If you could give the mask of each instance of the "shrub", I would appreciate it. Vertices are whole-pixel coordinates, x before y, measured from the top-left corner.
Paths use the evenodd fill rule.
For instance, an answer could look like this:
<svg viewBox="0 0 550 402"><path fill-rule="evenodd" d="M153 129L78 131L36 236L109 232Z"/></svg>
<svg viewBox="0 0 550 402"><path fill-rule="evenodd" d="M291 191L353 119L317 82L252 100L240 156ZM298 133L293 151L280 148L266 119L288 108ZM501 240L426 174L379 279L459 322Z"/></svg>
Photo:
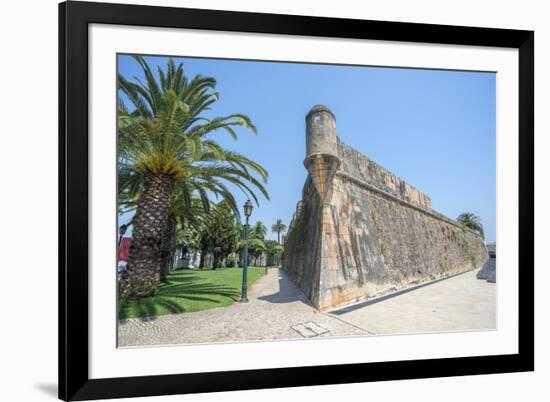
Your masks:
<svg viewBox="0 0 550 402"><path fill-rule="evenodd" d="M235 267L237 262L237 261L236 257L231 255L232 256L228 256L225 261L225 267L230 268Z"/></svg>

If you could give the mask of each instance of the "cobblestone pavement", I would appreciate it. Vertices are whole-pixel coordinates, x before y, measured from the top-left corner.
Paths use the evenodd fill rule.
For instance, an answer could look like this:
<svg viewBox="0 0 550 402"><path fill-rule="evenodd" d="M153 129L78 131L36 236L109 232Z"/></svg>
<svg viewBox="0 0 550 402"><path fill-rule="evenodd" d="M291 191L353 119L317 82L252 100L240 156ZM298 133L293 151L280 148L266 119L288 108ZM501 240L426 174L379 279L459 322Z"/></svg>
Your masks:
<svg viewBox="0 0 550 402"><path fill-rule="evenodd" d="M360 303L328 313L321 313L308 304L305 298L290 281L284 272L277 269L270 269L267 275L257 280L249 290L249 304L236 303L228 307L217 308L193 313L185 313L156 317L148 320L132 319L119 323L119 346L158 345L284 339L339 336L380 335L409 333L496 329L496 284L476 279L477 270L468 272L391 297L383 297L378 300Z"/></svg>
<svg viewBox="0 0 550 402"><path fill-rule="evenodd" d="M277 269L269 269L268 274L255 282L248 291L249 302L245 304L237 303L227 307L216 308L198 312L167 315L146 320L130 319L119 324L119 346L163 345L170 344L202 343L302 338L334 336L368 335L368 331L345 322L334 316L321 313L308 304L305 298L290 281L284 272Z"/></svg>

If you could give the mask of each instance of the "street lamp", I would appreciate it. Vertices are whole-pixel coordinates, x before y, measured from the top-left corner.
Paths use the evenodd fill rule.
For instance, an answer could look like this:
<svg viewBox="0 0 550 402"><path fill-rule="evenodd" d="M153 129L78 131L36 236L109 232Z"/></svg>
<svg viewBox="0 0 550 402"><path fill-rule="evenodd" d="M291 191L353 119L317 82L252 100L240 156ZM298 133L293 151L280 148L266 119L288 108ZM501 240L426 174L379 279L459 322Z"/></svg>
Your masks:
<svg viewBox="0 0 550 402"><path fill-rule="evenodd" d="M244 253L243 257L244 261L242 281L242 290L240 302L244 303L248 302L247 293L247 281L248 259L248 240L249 222L249 218L251 215L253 208L253 204L248 199L243 207L246 219L245 228L245 244Z"/></svg>
<svg viewBox="0 0 550 402"><path fill-rule="evenodd" d="M126 224L122 224L119 228L119 235L118 246L120 249L121 242L123 237L127 230L127 226Z"/></svg>

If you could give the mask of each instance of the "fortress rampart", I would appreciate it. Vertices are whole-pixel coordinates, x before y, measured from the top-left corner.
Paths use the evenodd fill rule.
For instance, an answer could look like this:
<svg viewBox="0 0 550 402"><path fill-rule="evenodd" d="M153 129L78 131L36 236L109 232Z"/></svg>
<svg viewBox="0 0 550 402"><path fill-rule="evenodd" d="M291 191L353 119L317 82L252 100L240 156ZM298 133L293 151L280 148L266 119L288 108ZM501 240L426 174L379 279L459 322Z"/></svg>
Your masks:
<svg viewBox="0 0 550 402"><path fill-rule="evenodd" d="M478 233L464 228L431 208L431 199L392 173L343 143L336 135L336 118L328 108L318 105L306 115L306 156L304 164L309 173L297 209L285 240L283 266L292 280L318 309L325 310L366 298L374 297L418 284L480 267L488 257L482 237Z"/></svg>
<svg viewBox="0 0 550 402"><path fill-rule="evenodd" d="M337 143L338 155L342 162L341 168L337 174L348 177L359 185L366 185L382 191L411 204L430 209L432 206L431 199L425 194L416 189L392 173L360 153L356 150L346 145L337 137Z"/></svg>

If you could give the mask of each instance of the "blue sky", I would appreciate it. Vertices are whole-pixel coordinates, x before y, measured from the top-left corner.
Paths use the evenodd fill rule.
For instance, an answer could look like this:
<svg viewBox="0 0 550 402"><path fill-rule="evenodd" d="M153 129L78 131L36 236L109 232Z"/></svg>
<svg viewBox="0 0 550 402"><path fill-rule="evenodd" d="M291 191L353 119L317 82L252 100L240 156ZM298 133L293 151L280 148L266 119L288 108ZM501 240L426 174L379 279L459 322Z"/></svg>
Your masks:
<svg viewBox="0 0 550 402"><path fill-rule="evenodd" d="M337 119L337 133L342 140L431 197L434 209L453 219L466 210L481 217L487 241L495 241L496 206L496 75L492 73L329 65L184 58L174 58L176 62L183 62L187 76L199 74L216 77L220 101L215 104L209 116L246 113L258 128L257 137L244 129L239 131L239 141L234 141L221 132L215 136L223 146L241 153L261 163L271 173L267 186L271 200L260 199L260 206L255 207L250 221L260 220L269 228L280 217L288 226L307 174L303 164L305 153L305 115L313 105L321 103L331 108ZM129 56L119 55L119 72L128 77L142 77L139 65ZM152 67L166 66L167 57L146 57ZM234 195L242 205L247 199L236 190ZM269 238L276 239L276 234L269 233Z"/></svg>

